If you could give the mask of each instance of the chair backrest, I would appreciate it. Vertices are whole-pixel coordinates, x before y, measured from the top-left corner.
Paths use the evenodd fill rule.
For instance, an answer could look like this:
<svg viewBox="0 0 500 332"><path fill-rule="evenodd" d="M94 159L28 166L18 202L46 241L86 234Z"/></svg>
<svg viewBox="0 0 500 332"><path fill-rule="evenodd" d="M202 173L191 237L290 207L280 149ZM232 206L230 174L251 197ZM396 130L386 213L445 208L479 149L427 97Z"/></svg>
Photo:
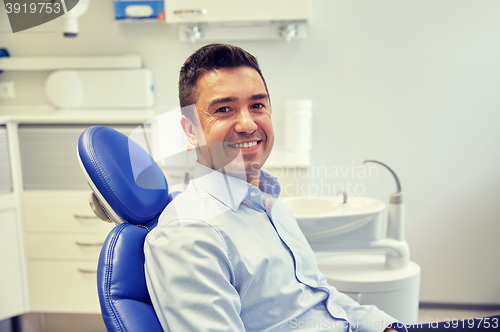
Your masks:
<svg viewBox="0 0 500 332"><path fill-rule="evenodd" d="M148 231L156 226L159 215L177 193L169 194L167 183L162 171L146 151L122 133L107 127L95 126L87 129L81 134L78 144L78 155L82 168L93 191L91 205L98 216L118 224L109 234L101 250L97 272L98 293L103 319L108 331L163 331L151 303L145 280L143 244Z"/></svg>

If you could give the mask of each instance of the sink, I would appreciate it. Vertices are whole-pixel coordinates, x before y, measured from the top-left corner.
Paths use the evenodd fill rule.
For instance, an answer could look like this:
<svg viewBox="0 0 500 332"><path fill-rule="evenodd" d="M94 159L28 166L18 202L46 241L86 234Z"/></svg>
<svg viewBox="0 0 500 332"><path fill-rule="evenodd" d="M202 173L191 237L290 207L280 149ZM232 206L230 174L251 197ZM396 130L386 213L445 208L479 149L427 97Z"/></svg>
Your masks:
<svg viewBox="0 0 500 332"><path fill-rule="evenodd" d="M353 196L347 198L347 203L343 203L343 198L339 196L295 196L284 198L284 201L290 209L294 216L298 219L318 219L344 216L377 213L381 211L385 208L385 204L378 200L372 198Z"/></svg>
<svg viewBox="0 0 500 332"><path fill-rule="evenodd" d="M321 251L326 250L331 250L346 246L351 247L357 243L365 243L379 240L384 237L383 212L385 208L385 204L378 200L366 197L351 196L347 198L347 203L343 203L343 197L337 196L295 196L283 198L284 203L288 206L294 216L297 220L299 226L313 249Z"/></svg>
<svg viewBox="0 0 500 332"><path fill-rule="evenodd" d="M385 256L385 268L392 270L404 269L410 265L410 252L408 243L404 239L404 202L400 182L394 171L385 164L375 160L366 160L365 162L377 163L387 168L395 178L397 191L389 197L389 205L387 211L387 218L383 219L383 215L385 211L385 204L373 198L354 196L347 197L333 196L295 196L283 198L284 203L288 206L297 221L299 226L314 252L331 252L344 251L367 252L371 254L383 252Z"/></svg>

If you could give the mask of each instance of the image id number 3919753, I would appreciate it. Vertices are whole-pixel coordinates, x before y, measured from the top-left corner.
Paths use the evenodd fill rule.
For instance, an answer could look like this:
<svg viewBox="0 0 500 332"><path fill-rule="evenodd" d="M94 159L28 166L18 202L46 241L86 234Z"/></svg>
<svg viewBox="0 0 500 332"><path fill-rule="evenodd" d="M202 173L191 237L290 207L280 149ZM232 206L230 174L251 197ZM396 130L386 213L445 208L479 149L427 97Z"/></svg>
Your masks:
<svg viewBox="0 0 500 332"><path fill-rule="evenodd" d="M62 8L60 3L53 3L37 2L39 3L34 2L26 3L20 4L22 3L5 3L6 10L8 14L14 13L35 14L40 14L44 13L48 14L55 13L57 14L61 12Z"/></svg>
<svg viewBox="0 0 500 332"><path fill-rule="evenodd" d="M459 327L463 329L467 327L470 329L477 328L490 329L497 329L499 326L499 319L496 317L487 317L481 318L459 320L455 319L451 320L447 317L445 320L444 328L451 328L455 329Z"/></svg>

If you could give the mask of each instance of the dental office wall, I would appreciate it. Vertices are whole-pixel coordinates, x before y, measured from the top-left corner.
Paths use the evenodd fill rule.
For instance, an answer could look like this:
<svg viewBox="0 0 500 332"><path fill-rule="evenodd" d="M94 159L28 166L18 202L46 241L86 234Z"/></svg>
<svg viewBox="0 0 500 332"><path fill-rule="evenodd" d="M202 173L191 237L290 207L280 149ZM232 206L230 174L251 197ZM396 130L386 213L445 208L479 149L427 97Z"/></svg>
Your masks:
<svg viewBox="0 0 500 332"><path fill-rule="evenodd" d="M312 164L309 174L309 185L289 194L328 195L341 189L386 201L395 188L394 180L386 170L362 172L363 159L377 159L390 165L399 174L406 202L406 237L410 245L412 259L422 267L421 302L500 305L500 203L500 129L500 2L493 0L400 1L396 0L363 1L357 0L312 0L312 17L306 39L291 41L259 41L233 42L258 56L271 94L278 144L284 144L285 100L300 98L312 99L314 103ZM177 28L160 22L118 22L114 20L112 1L92 1L86 14L79 19L80 33L76 39L63 38L60 18L27 31L12 34L5 11L0 9L0 47L6 47L13 56L78 55L108 55L137 54L143 56L144 66L153 70L157 105L177 105L177 82L179 69L186 57L201 45L178 42ZM33 105L48 104L43 87L49 72L3 72L0 79L15 82L16 98L1 101L0 115L10 105Z"/></svg>

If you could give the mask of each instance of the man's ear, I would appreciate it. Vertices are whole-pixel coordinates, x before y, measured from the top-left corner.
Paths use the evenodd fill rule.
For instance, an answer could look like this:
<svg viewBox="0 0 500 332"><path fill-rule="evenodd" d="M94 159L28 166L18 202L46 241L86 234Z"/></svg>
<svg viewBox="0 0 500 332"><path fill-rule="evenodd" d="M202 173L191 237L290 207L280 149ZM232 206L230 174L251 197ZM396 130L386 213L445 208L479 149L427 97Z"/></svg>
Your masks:
<svg viewBox="0 0 500 332"><path fill-rule="evenodd" d="M198 140L197 130L198 128L197 127L190 118L184 115L182 115L180 123L183 130L184 131L189 142L196 147L197 147L201 144Z"/></svg>

